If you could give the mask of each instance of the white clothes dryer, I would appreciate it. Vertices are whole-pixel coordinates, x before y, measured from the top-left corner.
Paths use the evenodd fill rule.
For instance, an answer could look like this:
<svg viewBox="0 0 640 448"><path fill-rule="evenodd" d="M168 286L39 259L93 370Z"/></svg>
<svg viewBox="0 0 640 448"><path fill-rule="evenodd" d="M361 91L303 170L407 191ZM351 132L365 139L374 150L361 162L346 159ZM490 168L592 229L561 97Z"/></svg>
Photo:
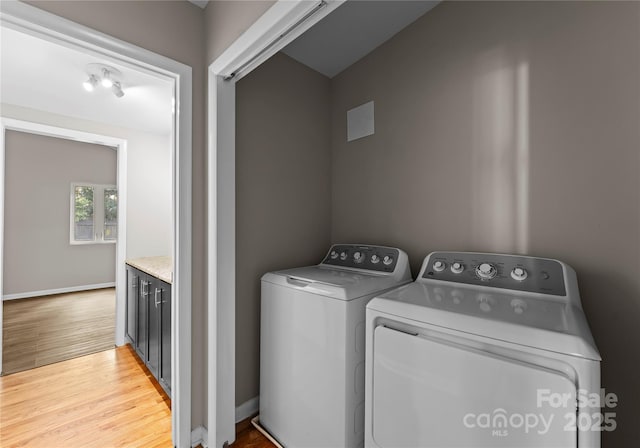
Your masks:
<svg viewBox="0 0 640 448"><path fill-rule="evenodd" d="M299 268L265 274L262 279L261 300L260 425L284 447L356 447L364 445L364 407L365 307L367 302L376 295L412 281L406 253L396 248L373 246L340 244L333 246L319 265Z"/></svg>
<svg viewBox="0 0 640 448"><path fill-rule="evenodd" d="M434 252L427 256L415 282L375 298L367 306L366 408L365 429L365 446L369 448L434 448L521 447L552 448L600 447L600 433L594 424L585 425L585 416L595 424L600 408L578 406L581 397L600 393L600 358L582 309L575 272L567 265L557 260L498 254L450 252Z"/></svg>

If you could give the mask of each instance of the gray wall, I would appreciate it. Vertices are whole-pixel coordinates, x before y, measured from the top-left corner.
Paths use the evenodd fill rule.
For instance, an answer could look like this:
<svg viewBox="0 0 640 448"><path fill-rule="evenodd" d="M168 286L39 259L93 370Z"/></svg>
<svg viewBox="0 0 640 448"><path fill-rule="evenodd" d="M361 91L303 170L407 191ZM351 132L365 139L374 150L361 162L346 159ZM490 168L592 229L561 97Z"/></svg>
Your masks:
<svg viewBox="0 0 640 448"><path fill-rule="evenodd" d="M115 281L115 244L71 245L69 241L70 233L70 189L72 182L116 185L117 155L113 148L63 139L12 131L7 131L5 143L5 224L4 247L4 295L113 282Z"/></svg>
<svg viewBox="0 0 640 448"><path fill-rule="evenodd" d="M236 248L237 252L236 273L236 402L238 406L259 394L260 278L264 273L274 270L319 263L328 248L330 229L330 166L329 79L282 54L278 54L237 83L236 185L237 189L236 217L237 223Z"/></svg>
<svg viewBox="0 0 640 448"><path fill-rule="evenodd" d="M604 447L632 446L637 440L640 394L637 370L640 366L640 221L640 5L636 2L444 2L385 44L332 80L332 241L361 241L396 245L408 251L415 276L423 256L437 249L511 252L562 259L577 270L585 311L602 357L602 385L619 396L616 431L603 434ZM346 143L346 110L370 100L375 100L376 135Z"/></svg>
<svg viewBox="0 0 640 448"><path fill-rule="evenodd" d="M244 0L240 1L220 0L210 0L204 11L205 13L205 37L206 45L205 50L207 65L210 64L219 56L265 12L277 1L273 0Z"/></svg>
<svg viewBox="0 0 640 448"><path fill-rule="evenodd" d="M171 255L172 241L171 140L170 135L159 135L51 113L43 111L4 103L0 103L0 115L4 117L103 135L124 139L127 144L127 210L126 259L159 255Z"/></svg>

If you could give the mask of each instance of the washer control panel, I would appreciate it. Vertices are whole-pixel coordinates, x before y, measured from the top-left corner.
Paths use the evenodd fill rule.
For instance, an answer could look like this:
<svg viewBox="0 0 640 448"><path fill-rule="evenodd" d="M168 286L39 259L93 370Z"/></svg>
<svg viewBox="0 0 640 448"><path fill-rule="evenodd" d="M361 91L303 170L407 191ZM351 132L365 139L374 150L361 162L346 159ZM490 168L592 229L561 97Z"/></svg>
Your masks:
<svg viewBox="0 0 640 448"><path fill-rule="evenodd" d="M382 272L394 272L399 256L399 251L393 248L378 246L348 245L333 245L322 263L323 264L363 269Z"/></svg>
<svg viewBox="0 0 640 448"><path fill-rule="evenodd" d="M433 252L424 262L422 278L507 289L562 296L566 294L562 264L554 260L513 255L506 255L459 252Z"/></svg>

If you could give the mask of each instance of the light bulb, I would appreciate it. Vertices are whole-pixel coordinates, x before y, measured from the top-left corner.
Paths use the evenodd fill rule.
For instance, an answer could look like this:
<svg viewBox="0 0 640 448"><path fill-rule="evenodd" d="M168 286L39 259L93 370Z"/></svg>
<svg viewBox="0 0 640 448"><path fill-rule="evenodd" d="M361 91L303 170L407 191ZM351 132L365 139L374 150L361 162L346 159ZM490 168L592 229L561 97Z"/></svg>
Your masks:
<svg viewBox="0 0 640 448"><path fill-rule="evenodd" d="M103 74L102 78L101 85L106 88L111 88L113 85L113 81L111 78L111 74L108 69L103 69Z"/></svg>
<svg viewBox="0 0 640 448"><path fill-rule="evenodd" d="M98 83L98 81L95 75L90 75L89 79L82 83L85 90L89 92L93 91L96 86Z"/></svg>

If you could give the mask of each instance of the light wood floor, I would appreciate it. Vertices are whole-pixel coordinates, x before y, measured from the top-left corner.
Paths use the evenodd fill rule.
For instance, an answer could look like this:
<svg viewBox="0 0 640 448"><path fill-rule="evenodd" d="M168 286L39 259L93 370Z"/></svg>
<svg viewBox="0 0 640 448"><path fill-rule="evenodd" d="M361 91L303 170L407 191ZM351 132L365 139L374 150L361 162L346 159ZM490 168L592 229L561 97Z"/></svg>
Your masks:
<svg viewBox="0 0 640 448"><path fill-rule="evenodd" d="M2 371L4 375L53 363L109 349L114 347L115 324L115 288L104 289L8 301L4 301L3 336L3 362Z"/></svg>
<svg viewBox="0 0 640 448"><path fill-rule="evenodd" d="M0 378L0 445L4 448L52 448L91 447L104 448L139 447L152 448L171 447L171 419L169 399L149 372L134 354L129 345L6 376Z"/></svg>

